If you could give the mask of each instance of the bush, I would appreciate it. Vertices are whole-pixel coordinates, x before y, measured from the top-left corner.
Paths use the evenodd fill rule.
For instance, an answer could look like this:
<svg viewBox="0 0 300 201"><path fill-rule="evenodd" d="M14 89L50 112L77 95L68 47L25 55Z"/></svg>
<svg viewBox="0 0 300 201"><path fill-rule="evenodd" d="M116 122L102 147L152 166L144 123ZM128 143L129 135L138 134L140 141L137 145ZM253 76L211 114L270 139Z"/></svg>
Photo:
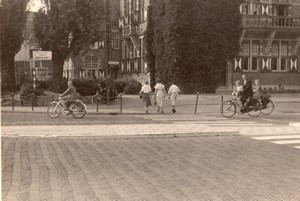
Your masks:
<svg viewBox="0 0 300 201"><path fill-rule="evenodd" d="M73 84L75 87L78 93L80 93L81 96L88 96L95 95L97 91L98 87L99 80L91 80L79 79L75 79L74 81L73 79Z"/></svg>
<svg viewBox="0 0 300 201"><path fill-rule="evenodd" d="M50 78L45 81L46 89L53 92L60 93L61 93L67 89L67 84L68 80L65 78L62 79L62 82L60 86L60 90L59 92L55 90L54 83L52 78Z"/></svg>
<svg viewBox="0 0 300 201"><path fill-rule="evenodd" d="M100 84L105 87L107 78L101 78L99 79L88 79L90 80L84 79L77 79L73 80L73 84L75 87L78 93L82 96L90 96L95 95L98 89L98 85ZM116 93L134 94L138 94L141 88L141 84L137 81L132 79L123 78L119 78L115 80L114 81L114 89L118 92ZM53 91L53 83L50 78L46 81L42 82L41 83L42 88L47 89L50 91ZM67 88L67 79L63 79L63 81L61 87L61 92L65 91Z"/></svg>
<svg viewBox="0 0 300 201"><path fill-rule="evenodd" d="M138 94L141 89L142 86L141 83L135 80L131 79L132 80L129 80L128 84L125 86L124 91L125 94Z"/></svg>
<svg viewBox="0 0 300 201"><path fill-rule="evenodd" d="M33 93L34 93L33 83L31 82L24 82L20 87L20 94L23 96L28 96L32 94ZM40 95L44 95L44 90L46 89L46 85L44 81L36 81L36 86L35 95L40 96Z"/></svg>

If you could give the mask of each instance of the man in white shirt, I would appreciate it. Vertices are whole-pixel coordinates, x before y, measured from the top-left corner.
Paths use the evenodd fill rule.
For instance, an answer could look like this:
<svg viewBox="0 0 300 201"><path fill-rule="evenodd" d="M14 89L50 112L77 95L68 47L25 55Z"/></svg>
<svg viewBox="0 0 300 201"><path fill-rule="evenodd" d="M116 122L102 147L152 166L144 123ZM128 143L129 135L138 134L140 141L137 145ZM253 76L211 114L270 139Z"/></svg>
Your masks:
<svg viewBox="0 0 300 201"><path fill-rule="evenodd" d="M171 99L172 107L173 107L172 112L175 113L176 111L176 103L177 97L180 92L180 90L178 86L176 86L174 82L173 82L171 86L168 91L169 99Z"/></svg>

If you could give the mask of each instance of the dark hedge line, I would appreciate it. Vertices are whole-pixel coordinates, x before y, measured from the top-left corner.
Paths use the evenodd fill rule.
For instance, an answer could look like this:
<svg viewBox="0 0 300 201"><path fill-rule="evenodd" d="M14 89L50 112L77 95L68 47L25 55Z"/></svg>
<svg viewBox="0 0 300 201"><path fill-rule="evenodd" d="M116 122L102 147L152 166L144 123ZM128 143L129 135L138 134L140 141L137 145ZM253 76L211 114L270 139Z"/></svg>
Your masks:
<svg viewBox="0 0 300 201"><path fill-rule="evenodd" d="M106 81L106 77L101 79L75 79L74 78L73 83L76 88L78 93L82 96L88 96L95 95L97 91L99 83L105 86ZM119 78L115 80L114 81L114 91L115 89L118 93L133 94L138 94L141 88L141 84L137 81L132 79ZM37 83L38 89L48 90L49 91L56 92L55 89L57 89L52 79L49 79L45 81L38 81ZM68 80L67 79L63 79L63 80L60 87L61 90L57 93L63 93L67 88L67 84ZM32 84L27 85L29 91L33 91Z"/></svg>

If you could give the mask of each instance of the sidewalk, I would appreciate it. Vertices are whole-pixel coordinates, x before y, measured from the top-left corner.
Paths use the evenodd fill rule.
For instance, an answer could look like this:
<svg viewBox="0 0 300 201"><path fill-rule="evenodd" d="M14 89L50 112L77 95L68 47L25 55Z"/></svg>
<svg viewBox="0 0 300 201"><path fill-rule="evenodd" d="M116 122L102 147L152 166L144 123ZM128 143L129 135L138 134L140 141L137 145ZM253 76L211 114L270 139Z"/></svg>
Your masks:
<svg viewBox="0 0 300 201"><path fill-rule="evenodd" d="M122 108L122 113L127 114L133 114L144 113L144 109L141 101L137 95L123 95L122 102L122 107L119 99L118 99L110 105L106 105L98 104L98 113L104 114L115 113L120 114ZM199 94L198 101L197 109L197 113L219 113L220 106L222 99L225 101L231 99L231 95L205 94ZM300 108L300 94L274 94L271 98L275 105L275 112L280 112L282 111L294 113L300 113L300 109L296 110L296 108ZM178 98L178 102L176 107L178 112L182 114L194 114L195 112L196 101L197 95L180 95ZM31 106L22 107L17 105L14 108L14 112L36 112L42 113L47 112L47 106L34 107L33 111ZM97 107L96 103L92 104L87 104L87 113L92 114L97 113ZM172 108L170 100L165 99L164 104L164 110L169 112ZM7 106L2 106L1 109L2 112L12 112L12 106L11 105ZM150 107L150 112L156 112L156 106Z"/></svg>

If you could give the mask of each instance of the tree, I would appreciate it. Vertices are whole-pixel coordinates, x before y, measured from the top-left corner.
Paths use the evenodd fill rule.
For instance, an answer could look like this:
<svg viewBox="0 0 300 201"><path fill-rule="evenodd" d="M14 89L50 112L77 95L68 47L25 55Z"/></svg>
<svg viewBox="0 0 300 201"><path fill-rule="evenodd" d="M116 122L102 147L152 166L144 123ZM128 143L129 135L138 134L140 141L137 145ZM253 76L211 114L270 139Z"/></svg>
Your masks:
<svg viewBox="0 0 300 201"><path fill-rule="evenodd" d="M17 90L15 77L14 58L19 51L21 47L23 40L23 31L25 26L26 20L26 6L29 0L2 0L2 10L0 18L1 18L1 35L0 37L1 43L0 49L1 47L1 67L2 79L1 87L2 91L13 91Z"/></svg>
<svg viewBox="0 0 300 201"><path fill-rule="evenodd" d="M153 34L152 41L146 40L146 43L150 42L152 44L145 44L152 49L155 66L155 77L159 77L168 83L174 80L178 82L183 91L189 93L198 91L203 92L213 92L220 83L220 80L224 80L226 71L226 62L234 58L239 53L239 40L241 33L241 18L239 10L240 0L234 0L230 1L222 0L187 0L183 1L179 0L153 0L151 3L152 8L151 23L152 28L146 31L146 36ZM152 53L148 49L146 54Z"/></svg>
<svg viewBox="0 0 300 201"><path fill-rule="evenodd" d="M103 36L105 28L105 17L103 1L95 0L45 0L47 11L45 14L42 10L36 14L34 21L35 34L38 41L43 50L47 50L52 51L53 69L53 73L52 78L54 89L59 92L60 91L63 77L63 66L65 59L71 56L78 56L81 51L88 49L90 45L99 40Z"/></svg>

